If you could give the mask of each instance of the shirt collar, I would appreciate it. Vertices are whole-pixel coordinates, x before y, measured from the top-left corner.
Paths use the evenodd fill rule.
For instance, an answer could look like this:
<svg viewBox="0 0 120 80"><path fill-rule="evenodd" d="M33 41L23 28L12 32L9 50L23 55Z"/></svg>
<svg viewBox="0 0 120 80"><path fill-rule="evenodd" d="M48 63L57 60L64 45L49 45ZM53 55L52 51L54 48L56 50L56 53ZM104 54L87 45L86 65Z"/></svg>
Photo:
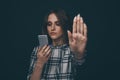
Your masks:
<svg viewBox="0 0 120 80"><path fill-rule="evenodd" d="M51 44L50 47L53 48L64 48L68 47L68 44L66 44L54 46Z"/></svg>

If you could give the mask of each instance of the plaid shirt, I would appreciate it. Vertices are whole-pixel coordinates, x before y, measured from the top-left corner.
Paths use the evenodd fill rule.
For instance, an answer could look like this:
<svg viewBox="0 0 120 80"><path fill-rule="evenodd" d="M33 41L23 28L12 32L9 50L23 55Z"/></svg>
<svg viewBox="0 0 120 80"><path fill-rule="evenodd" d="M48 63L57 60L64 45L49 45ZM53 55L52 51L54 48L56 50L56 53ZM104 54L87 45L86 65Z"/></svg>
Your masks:
<svg viewBox="0 0 120 80"><path fill-rule="evenodd" d="M76 60L74 57L74 55L70 50L69 46L65 44L61 46L57 46L55 47L51 46L52 51L51 54L50 58L48 60L44 66L43 71L42 69L41 79L39 80L74 80L74 76L76 73L76 69L75 71L76 67L74 66L78 65L82 65L83 64L85 60L84 58L80 60ZM29 71L28 73L27 80L29 80L35 66L35 63L37 59L37 51L38 47L35 47L32 53L31 57L31 61Z"/></svg>

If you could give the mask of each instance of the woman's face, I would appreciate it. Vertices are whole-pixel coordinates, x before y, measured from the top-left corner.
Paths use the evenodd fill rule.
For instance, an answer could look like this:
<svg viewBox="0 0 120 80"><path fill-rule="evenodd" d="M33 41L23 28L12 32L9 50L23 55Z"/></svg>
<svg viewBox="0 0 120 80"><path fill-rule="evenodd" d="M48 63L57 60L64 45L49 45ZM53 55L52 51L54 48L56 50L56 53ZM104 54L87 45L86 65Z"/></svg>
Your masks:
<svg viewBox="0 0 120 80"><path fill-rule="evenodd" d="M53 13L51 13L48 17L47 30L49 35L52 40L56 40L61 38L63 34L63 31L60 25L60 23L57 18L55 14Z"/></svg>

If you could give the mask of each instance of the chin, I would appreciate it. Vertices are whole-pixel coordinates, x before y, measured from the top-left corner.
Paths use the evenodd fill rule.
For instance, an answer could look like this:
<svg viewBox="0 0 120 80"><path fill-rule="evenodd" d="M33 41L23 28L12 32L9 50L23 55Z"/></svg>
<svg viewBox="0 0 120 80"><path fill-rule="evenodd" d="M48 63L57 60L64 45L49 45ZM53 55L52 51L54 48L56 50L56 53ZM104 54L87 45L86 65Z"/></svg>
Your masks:
<svg viewBox="0 0 120 80"><path fill-rule="evenodd" d="M55 36L51 36L51 39L54 40L59 39Z"/></svg>

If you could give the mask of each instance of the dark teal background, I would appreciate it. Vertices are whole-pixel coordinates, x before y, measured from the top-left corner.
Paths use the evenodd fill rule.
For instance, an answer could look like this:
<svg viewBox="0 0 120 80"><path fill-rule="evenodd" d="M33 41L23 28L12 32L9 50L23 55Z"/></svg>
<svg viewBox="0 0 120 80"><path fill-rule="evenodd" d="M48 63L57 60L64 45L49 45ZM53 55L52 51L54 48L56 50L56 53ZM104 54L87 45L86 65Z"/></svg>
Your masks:
<svg viewBox="0 0 120 80"><path fill-rule="evenodd" d="M88 54L86 63L82 70L80 74L77 75L81 77L81 80L106 80L110 79L115 80L118 78L119 68L119 62L120 64L119 58L120 56L118 50L119 52L119 45L117 45L119 41L119 29L120 29L118 25L119 23L119 15L118 10L119 12L118 2L115 0L42 0L13 0L9 0L7 1L1 2L2 6L1 8L2 18L1 26L2 28L1 45L2 43L1 54L1 69L0 80L26 80L27 74L27 73L29 66L30 55L34 46L38 45L37 39L37 35L42 33L41 32L41 28L43 19L46 12L51 9L58 8L62 8L71 15L71 19L72 18L79 13L80 13L84 20L88 26L88 43L87 48Z"/></svg>

